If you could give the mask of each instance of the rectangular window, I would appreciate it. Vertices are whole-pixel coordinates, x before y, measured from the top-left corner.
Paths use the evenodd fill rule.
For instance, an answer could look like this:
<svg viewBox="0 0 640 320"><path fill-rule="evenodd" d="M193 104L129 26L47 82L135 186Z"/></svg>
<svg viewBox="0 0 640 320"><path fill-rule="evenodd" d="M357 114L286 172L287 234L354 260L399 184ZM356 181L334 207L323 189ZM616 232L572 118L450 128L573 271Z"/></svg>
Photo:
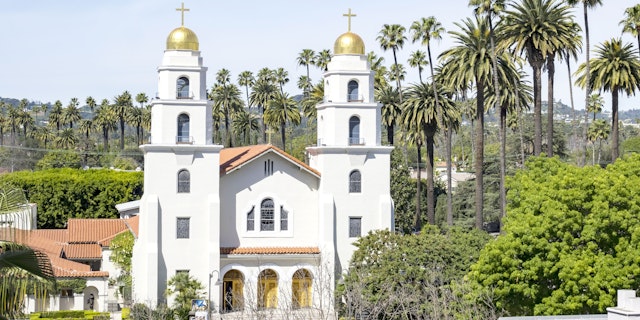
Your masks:
<svg viewBox="0 0 640 320"><path fill-rule="evenodd" d="M272 207L270 208L264 209L262 210L261 219L261 231L274 231L274 211Z"/></svg>
<svg viewBox="0 0 640 320"><path fill-rule="evenodd" d="M176 270L176 274L184 273L189 274L189 270L187 269L178 269L180 270Z"/></svg>
<svg viewBox="0 0 640 320"><path fill-rule="evenodd" d="M349 220L349 237L353 238L356 237L360 237L361 235L361 217L350 217Z"/></svg>
<svg viewBox="0 0 640 320"><path fill-rule="evenodd" d="M190 218L177 218L177 238L180 239L187 239L189 238L190 224Z"/></svg>
<svg viewBox="0 0 640 320"><path fill-rule="evenodd" d="M251 210L247 215L247 231L254 231L254 227L255 223L254 224L255 218L255 211L253 206Z"/></svg>
<svg viewBox="0 0 640 320"><path fill-rule="evenodd" d="M283 231L287 231L288 229L288 211L283 208L285 207L281 206L280 207L280 230Z"/></svg>

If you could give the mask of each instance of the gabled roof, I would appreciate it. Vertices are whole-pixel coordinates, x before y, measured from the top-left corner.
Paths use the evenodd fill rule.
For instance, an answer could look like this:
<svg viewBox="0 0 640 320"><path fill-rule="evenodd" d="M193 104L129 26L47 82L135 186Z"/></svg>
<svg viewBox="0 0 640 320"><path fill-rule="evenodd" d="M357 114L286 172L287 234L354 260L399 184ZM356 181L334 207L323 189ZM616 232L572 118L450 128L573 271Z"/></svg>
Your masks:
<svg viewBox="0 0 640 320"><path fill-rule="evenodd" d="M248 163L260 156L268 152L272 152L279 155L285 159L298 166L308 172L320 178L320 172L314 169L308 165L278 148L269 144L257 145L232 148L225 148L220 151L220 174L227 174Z"/></svg>
<svg viewBox="0 0 640 320"><path fill-rule="evenodd" d="M69 239L68 240L69 243L98 243L102 240L105 240L114 235L120 232L128 229L123 219L69 219L68 222L67 227Z"/></svg>
<svg viewBox="0 0 640 320"><path fill-rule="evenodd" d="M234 247L221 247L220 250L221 254L242 255L264 254L264 255L287 254L319 254L320 252L319 247Z"/></svg>
<svg viewBox="0 0 640 320"><path fill-rule="evenodd" d="M88 265L76 262L58 257L50 255L48 255L52 265L55 277L57 278L74 277L80 277L84 278L89 277L108 277L109 273L106 271L91 271Z"/></svg>
<svg viewBox="0 0 640 320"><path fill-rule="evenodd" d="M129 230L135 235L133 236L137 238L139 230L139 216L133 216L133 217L126 219L125 218L125 223L126 223L129 229Z"/></svg>
<svg viewBox="0 0 640 320"><path fill-rule="evenodd" d="M64 247L64 252L67 259L82 260L98 260L102 258L102 250L100 245L96 243L92 243L90 244L70 244Z"/></svg>

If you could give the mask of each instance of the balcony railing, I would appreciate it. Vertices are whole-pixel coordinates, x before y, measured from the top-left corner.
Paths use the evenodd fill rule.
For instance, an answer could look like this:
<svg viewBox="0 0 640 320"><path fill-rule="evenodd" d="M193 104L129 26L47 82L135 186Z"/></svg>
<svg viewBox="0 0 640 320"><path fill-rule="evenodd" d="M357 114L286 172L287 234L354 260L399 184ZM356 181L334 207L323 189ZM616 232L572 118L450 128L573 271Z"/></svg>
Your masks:
<svg viewBox="0 0 640 320"><path fill-rule="evenodd" d="M364 138L350 137L349 140L349 145L364 145L365 143L365 142Z"/></svg>
<svg viewBox="0 0 640 320"><path fill-rule="evenodd" d="M176 99L193 99L193 92L189 92L179 91L176 94Z"/></svg>
<svg viewBox="0 0 640 320"><path fill-rule="evenodd" d="M193 137L189 136L176 136L176 144L193 144Z"/></svg>
<svg viewBox="0 0 640 320"><path fill-rule="evenodd" d="M347 101L350 102L362 102L363 100L363 96L356 93L352 93L347 95Z"/></svg>

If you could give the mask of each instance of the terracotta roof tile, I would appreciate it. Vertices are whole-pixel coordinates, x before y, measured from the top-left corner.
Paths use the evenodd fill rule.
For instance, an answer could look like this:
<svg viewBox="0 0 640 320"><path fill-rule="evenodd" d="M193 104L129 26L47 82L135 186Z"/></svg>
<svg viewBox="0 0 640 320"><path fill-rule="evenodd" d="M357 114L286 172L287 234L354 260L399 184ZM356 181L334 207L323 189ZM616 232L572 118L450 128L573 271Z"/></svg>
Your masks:
<svg viewBox="0 0 640 320"><path fill-rule="evenodd" d="M64 252L67 259L102 259L102 250L100 245L96 243L92 244L70 244L63 247Z"/></svg>
<svg viewBox="0 0 640 320"><path fill-rule="evenodd" d="M35 234L41 237L49 239L59 243L64 243L68 242L68 233L67 229L38 229L31 231Z"/></svg>
<svg viewBox="0 0 640 320"><path fill-rule="evenodd" d="M244 254L263 254L267 255L282 254L319 254L320 252L319 247L239 247L235 248L231 247L221 247L220 250L221 254L243 255Z"/></svg>
<svg viewBox="0 0 640 320"><path fill-rule="evenodd" d="M69 239L68 243L97 243L100 241L120 232L127 229L125 222L121 219L69 219L67 227Z"/></svg>
<svg viewBox="0 0 640 320"><path fill-rule="evenodd" d="M34 232L36 230L26 230L3 228L0 231L0 240L4 240L11 241L25 245L39 251L58 256L60 256L62 250L63 244L41 236L40 233Z"/></svg>
<svg viewBox="0 0 640 320"><path fill-rule="evenodd" d="M125 218L125 222L128 226L131 231L134 235L136 237L138 236L139 226L139 216L137 215L130 218L126 219Z"/></svg>
<svg viewBox="0 0 640 320"><path fill-rule="evenodd" d="M309 171L317 176L321 176L319 172L303 162L274 146L269 144L257 145L233 148L226 148L221 150L220 155L220 173L223 174L227 173L252 160L270 150L275 152Z"/></svg>
<svg viewBox="0 0 640 320"><path fill-rule="evenodd" d="M106 271L91 271L88 265L68 260L62 258L49 255L53 268L54 274L56 278L75 277L85 278L90 277L108 277L109 273Z"/></svg>

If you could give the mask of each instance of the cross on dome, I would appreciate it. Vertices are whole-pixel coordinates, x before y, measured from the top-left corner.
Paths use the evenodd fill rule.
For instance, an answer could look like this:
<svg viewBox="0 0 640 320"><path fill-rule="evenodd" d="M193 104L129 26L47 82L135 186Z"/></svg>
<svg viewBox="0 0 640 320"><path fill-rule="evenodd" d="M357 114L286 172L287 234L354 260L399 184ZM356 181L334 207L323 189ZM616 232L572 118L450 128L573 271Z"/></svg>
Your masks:
<svg viewBox="0 0 640 320"><path fill-rule="evenodd" d="M351 8L349 8L348 11L348 13L342 15L348 18L348 30L350 33L351 29L351 17L355 17L356 15L351 13Z"/></svg>
<svg viewBox="0 0 640 320"><path fill-rule="evenodd" d="M186 11L190 11L190 9L184 7L184 2L182 2L181 7L182 8L176 8L176 11L181 11L181 25L184 26L184 12Z"/></svg>

